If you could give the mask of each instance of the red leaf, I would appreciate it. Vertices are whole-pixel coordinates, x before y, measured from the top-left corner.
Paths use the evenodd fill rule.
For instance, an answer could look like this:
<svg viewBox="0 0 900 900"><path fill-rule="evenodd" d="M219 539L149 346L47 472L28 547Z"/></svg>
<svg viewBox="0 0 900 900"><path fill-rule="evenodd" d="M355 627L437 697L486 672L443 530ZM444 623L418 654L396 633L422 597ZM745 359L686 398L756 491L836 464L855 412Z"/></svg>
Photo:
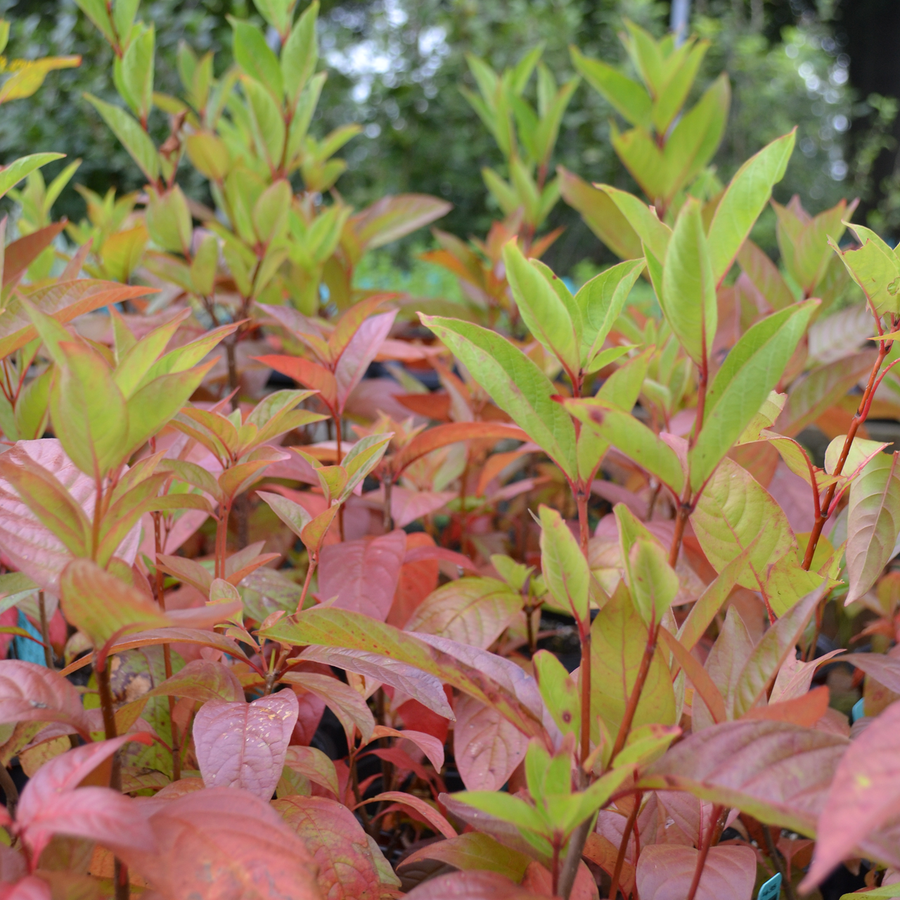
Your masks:
<svg viewBox="0 0 900 900"><path fill-rule="evenodd" d="M764 707L756 707L750 710L744 715L742 719L761 720L770 720L788 722L810 728L824 716L829 706L830 693L827 686L821 686L798 698L770 704Z"/></svg>
<svg viewBox="0 0 900 900"><path fill-rule="evenodd" d="M469 872L457 872L431 879L417 887L407 895L407 900L539 900L540 896L522 888L503 876L495 873L476 871Z"/></svg>
<svg viewBox="0 0 900 900"><path fill-rule="evenodd" d="M203 705L195 717L193 733L199 767L206 787L240 787L267 801L272 797L283 770L286 752L299 712L297 699L292 690L286 690L251 702L212 700Z"/></svg>
<svg viewBox="0 0 900 900"><path fill-rule="evenodd" d="M399 475L404 469L418 458L444 446L464 440L492 438L497 440L508 439L527 441L527 435L517 426L494 422L454 422L433 427L417 435L390 461L390 467L395 475Z"/></svg>
<svg viewBox="0 0 900 900"><path fill-rule="evenodd" d="M18 278L65 227L65 220L43 227L12 242L6 246L3 261L3 288Z"/></svg>
<svg viewBox="0 0 900 900"><path fill-rule="evenodd" d="M322 366L304 358L278 355L267 355L251 358L268 366L281 374L285 375L307 388L318 391L323 401L330 409L335 409L337 401L337 385L331 372Z"/></svg>
<svg viewBox="0 0 900 900"><path fill-rule="evenodd" d="M335 599L330 605L335 608L359 612L381 621L386 619L395 594L406 550L406 534L400 529L370 540L351 541L324 547L320 553L318 595L324 601Z"/></svg>
<svg viewBox="0 0 900 900"><path fill-rule="evenodd" d="M895 702L870 723L866 728L849 746L837 768L818 823L818 841L810 870L801 888L811 891L844 857L852 855L857 845L900 811L900 757L896 751L900 740L900 702Z"/></svg>
<svg viewBox="0 0 900 900"><path fill-rule="evenodd" d="M193 792L173 800L159 803L149 820L159 851L154 853L136 851L121 854L125 862L149 880L167 900L195 900L199 897L220 900L323 900L314 878L315 864L302 842L267 803L250 793L234 788L213 788Z"/></svg>
<svg viewBox="0 0 900 900"><path fill-rule="evenodd" d="M636 884L641 900L684 900L691 886L699 851L691 847L658 844L644 847L639 859L636 875ZM696 900L751 900L756 877L756 853L748 846L725 845L710 848L696 894Z"/></svg>
<svg viewBox="0 0 900 900"><path fill-rule="evenodd" d="M145 818L133 800L115 791L101 787L78 787L85 777L127 742L138 739L150 744L149 735L126 735L115 739L89 744L66 752L44 764L26 785L17 808L15 828L36 859L54 834L62 834L94 840L117 852L122 849L153 847L154 840Z"/></svg>
<svg viewBox="0 0 900 900"><path fill-rule="evenodd" d="M493 709L468 696L463 695L458 698L455 707L457 720L454 727L454 754L459 773L467 790L500 790L523 759L528 746L528 738Z"/></svg>
<svg viewBox="0 0 900 900"><path fill-rule="evenodd" d="M318 885L328 900L381 900L382 879L372 853L381 853L370 841L353 814L342 804L320 797L294 796L274 801L272 805L302 840L318 866ZM388 868L386 860L382 859L382 865Z"/></svg>
<svg viewBox="0 0 900 900"><path fill-rule="evenodd" d="M438 585L439 567L437 560L424 560L410 563L405 556L391 609L386 621L395 627L402 628L421 603ZM407 558L411 549L418 549L422 547L434 547L434 541L429 534L421 533L407 534Z"/></svg>
<svg viewBox="0 0 900 900"><path fill-rule="evenodd" d="M45 667L22 661L5 660L0 662L0 722L13 723L28 721L61 722L71 725L84 736L89 733L90 727L81 702L81 696L70 682Z"/></svg>

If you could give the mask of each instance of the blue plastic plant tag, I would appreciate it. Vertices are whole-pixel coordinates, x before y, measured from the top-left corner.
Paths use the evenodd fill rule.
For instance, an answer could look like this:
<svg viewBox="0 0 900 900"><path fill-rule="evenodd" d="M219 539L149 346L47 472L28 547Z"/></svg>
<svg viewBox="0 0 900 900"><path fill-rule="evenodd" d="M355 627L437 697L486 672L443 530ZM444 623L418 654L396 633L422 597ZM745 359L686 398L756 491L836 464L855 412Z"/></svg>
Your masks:
<svg viewBox="0 0 900 900"><path fill-rule="evenodd" d="M761 887L756 900L776 900L780 897L781 889L782 877L781 873L776 873L773 877L766 881Z"/></svg>
<svg viewBox="0 0 900 900"><path fill-rule="evenodd" d="M13 639L17 659L33 663L42 666L46 666L44 651L41 643L37 643L22 636L17 636ZM17 625L29 633L39 641L41 640L41 634L30 622L21 610L18 610Z"/></svg>
<svg viewBox="0 0 900 900"><path fill-rule="evenodd" d="M865 716L865 702L864 698L862 698L854 704L851 710L851 724L859 720Z"/></svg>

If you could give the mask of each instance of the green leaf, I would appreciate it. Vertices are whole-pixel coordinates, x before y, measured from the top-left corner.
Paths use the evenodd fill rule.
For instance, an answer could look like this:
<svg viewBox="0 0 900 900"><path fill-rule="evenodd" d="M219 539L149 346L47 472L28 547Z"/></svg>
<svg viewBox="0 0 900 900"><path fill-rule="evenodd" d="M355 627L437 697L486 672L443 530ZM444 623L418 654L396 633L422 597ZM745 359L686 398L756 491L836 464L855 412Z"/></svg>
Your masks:
<svg viewBox="0 0 900 900"><path fill-rule="evenodd" d="M678 115L690 91L701 63L709 46L709 41L701 41L694 44L661 89L653 102L652 117L652 124L658 134L665 134L671 124Z"/></svg>
<svg viewBox="0 0 900 900"><path fill-rule="evenodd" d="M666 144L665 155L669 181L669 195L665 198L669 203L678 192L700 174L713 157L720 143L727 119L730 101L730 89L727 76L723 73L709 87L695 106L680 118L671 133Z"/></svg>
<svg viewBox="0 0 900 900"><path fill-rule="evenodd" d="M611 124L611 138L614 150L624 165L649 199L663 210L668 204L668 198L678 190L677 182L672 176L671 168L666 157L672 155L659 146L648 132L641 128L634 128L622 133Z"/></svg>
<svg viewBox="0 0 900 900"><path fill-rule="evenodd" d="M87 93L86 98L95 108L140 168L149 181L154 182L159 178L159 158L154 143L137 121L125 111Z"/></svg>
<svg viewBox="0 0 900 900"><path fill-rule="evenodd" d="M563 404L571 414L604 440L632 459L669 488L677 499L684 488L684 474L678 455L658 435L628 412L618 408L611 403L597 398L566 399Z"/></svg>
<svg viewBox="0 0 900 900"><path fill-rule="evenodd" d="M629 36L623 36L622 40L630 57L648 88L654 95L658 93L664 82L664 66L660 43L654 40L652 36L642 28L629 20L625 20L625 25Z"/></svg>
<svg viewBox="0 0 900 900"><path fill-rule="evenodd" d="M583 330L581 352L582 368L589 367L602 350L604 342L623 309L629 295L644 267L644 261L640 259L626 261L608 269L586 282L575 296L575 303L579 306Z"/></svg>
<svg viewBox="0 0 900 900"><path fill-rule="evenodd" d="M549 837L550 828L535 808L520 797L507 793L496 791L464 791L452 795L454 799L490 816L512 824L518 829L524 829L545 837Z"/></svg>
<svg viewBox="0 0 900 900"><path fill-rule="evenodd" d="M717 327L717 306L715 281L711 264L711 258L702 220L700 202L689 196L678 216L667 251L662 276L662 295L659 299L666 319L681 345L697 366L706 369Z"/></svg>
<svg viewBox="0 0 900 900"><path fill-rule="evenodd" d="M703 550L717 572L722 572L728 564L744 551L749 550L746 565L737 577L737 583L752 590L761 590L769 566L797 547L785 513L774 499L745 469L727 457L722 459L704 491L691 517L693 528Z"/></svg>
<svg viewBox="0 0 900 900"><path fill-rule="evenodd" d="M261 87L267 90L277 103L281 103L284 93L284 83L281 69L277 57L268 45L260 28L249 22L228 17L233 29L233 50L235 60L245 74Z"/></svg>
<svg viewBox="0 0 900 900"><path fill-rule="evenodd" d="M766 401L770 392L779 382L789 361L806 330L810 317L819 304L816 299L783 310L758 322L745 332L726 358L707 394L703 424L695 444L688 453L692 491L697 491L712 473L718 463L738 439Z"/></svg>
<svg viewBox="0 0 900 900"><path fill-rule="evenodd" d="M191 217L186 198L179 185L175 185L161 194L153 187L148 188L148 201L145 222L151 238L163 250L189 255L192 242L193 231Z"/></svg>
<svg viewBox="0 0 900 900"><path fill-rule="evenodd" d="M655 211L641 200L633 195L607 185L600 185L600 189L610 197L636 234L641 242L647 246L660 261L665 258L672 232L670 228L660 221Z"/></svg>
<svg viewBox="0 0 900 900"><path fill-rule="evenodd" d="M114 467L123 462L129 448L127 442L129 422L124 398L113 380L111 372L98 354L80 343L63 342L58 346L62 361L50 394L50 410L54 431L69 457L82 472L96 479L102 478Z"/></svg>
<svg viewBox="0 0 900 900"><path fill-rule="evenodd" d="M53 161L64 158L64 154L54 153L38 153L18 159L6 166L0 168L0 199L4 196L17 184L33 172Z"/></svg>
<svg viewBox="0 0 900 900"><path fill-rule="evenodd" d="M127 40L131 33L140 0L116 0L112 5L112 17L116 32L122 40Z"/></svg>
<svg viewBox="0 0 900 900"><path fill-rule="evenodd" d="M117 338L117 350L120 354L118 364L113 374L113 378L123 395L128 398L135 392L150 369L164 351L169 342L190 313L186 310L144 336L140 341L134 341L131 333L127 331L127 337L132 337L132 345L123 353ZM115 326L120 320L117 315L113 320Z"/></svg>
<svg viewBox="0 0 900 900"><path fill-rule="evenodd" d="M531 333L551 355L557 358L574 378L580 367L580 313L571 296L564 300L556 286L550 283L549 278L560 280L550 270L526 259L514 241L510 241L503 247L503 257L509 284L523 320ZM561 283L560 288L568 293L567 289Z"/></svg>
<svg viewBox="0 0 900 900"><path fill-rule="evenodd" d="M594 89L598 91L629 123L649 130L652 125L652 99L644 86L626 76L613 67L601 61L585 57L576 47L572 46L570 52L574 67Z"/></svg>
<svg viewBox="0 0 900 900"><path fill-rule="evenodd" d="M590 617L590 584L591 576L587 561L576 539L558 512L541 504L539 511L541 530L541 570L547 587L562 608L568 608L582 627L586 627Z"/></svg>
<svg viewBox="0 0 900 900"><path fill-rule="evenodd" d="M142 27L140 33L131 40L122 57L121 68L122 77L129 96L134 100L138 114L144 122L151 111L153 100L154 63L155 32L152 25Z"/></svg>
<svg viewBox="0 0 900 900"><path fill-rule="evenodd" d="M571 417L553 398L558 393L547 377L524 353L498 334L476 325L453 319L420 315L421 322L433 331L454 353L491 397L557 464L571 480L577 479L576 436Z"/></svg>
<svg viewBox="0 0 900 900"><path fill-rule="evenodd" d="M245 79L242 84L247 99L253 125L254 134L260 152L265 158L270 168L274 170L279 167L284 150L285 132L285 124L281 111L272 94L267 88L255 80Z"/></svg>
<svg viewBox="0 0 900 900"><path fill-rule="evenodd" d="M860 475L851 485L849 494L848 539L846 553L849 587L847 602L859 599L870 589L892 556L900 528L900 474L898 470L898 453L890 454L879 454L867 463Z"/></svg>
<svg viewBox="0 0 900 900"><path fill-rule="evenodd" d="M285 89L289 102L292 106L315 70L318 58L318 51L316 37L316 24L319 8L319 0L315 0L307 8L292 27L290 35L282 48L281 63Z"/></svg>
<svg viewBox="0 0 900 900"><path fill-rule="evenodd" d="M559 186L562 197L571 207L580 213L585 222L595 235L621 259L634 259L642 255L641 242L631 225L607 193L589 184L560 165L557 169Z"/></svg>
<svg viewBox="0 0 900 900"><path fill-rule="evenodd" d="M715 284L720 284L730 269L753 225L770 198L773 185L782 179L794 147L796 129L768 145L744 163L735 175L718 205L709 230L709 246Z"/></svg>
<svg viewBox="0 0 900 900"><path fill-rule="evenodd" d="M164 427L177 415L200 385L208 372L216 363L215 359L193 369L162 375L145 384L126 401L128 429L126 446L129 452L135 451Z"/></svg>
<svg viewBox="0 0 900 900"><path fill-rule="evenodd" d="M647 628L623 583L619 587L593 622L591 629L591 669L593 713L601 717L611 735L617 734L629 697L637 679L648 638ZM661 648L656 647L635 714L632 727L655 723L668 725L676 722L676 711L674 694L667 664Z"/></svg>
<svg viewBox="0 0 900 900"><path fill-rule="evenodd" d="M111 46L116 47L117 43L116 36L110 16L109 8L104 0L76 0L77 5L100 31Z"/></svg>
<svg viewBox="0 0 900 900"><path fill-rule="evenodd" d="M533 659L535 674L541 695L548 710L563 734L579 735L581 730L581 708L577 685L558 658L547 650L538 650Z"/></svg>
<svg viewBox="0 0 900 900"><path fill-rule="evenodd" d="M646 624L661 622L664 615L669 609L679 590L679 578L669 564L666 551L654 540L638 539L632 547L629 553L630 586L635 605Z"/></svg>
<svg viewBox="0 0 900 900"><path fill-rule="evenodd" d="M115 577L87 559L79 559L70 563L63 572L60 581L60 605L67 622L87 636L95 648L99 649L112 637L143 630L168 626L170 622L163 612L139 590Z"/></svg>
<svg viewBox="0 0 900 900"><path fill-rule="evenodd" d="M850 225L862 245L859 249L843 251L830 240L831 245L840 257L851 277L863 291L874 310L880 315L900 312L900 300L898 300L898 287L900 276L900 261L895 252L874 232L862 226Z"/></svg>

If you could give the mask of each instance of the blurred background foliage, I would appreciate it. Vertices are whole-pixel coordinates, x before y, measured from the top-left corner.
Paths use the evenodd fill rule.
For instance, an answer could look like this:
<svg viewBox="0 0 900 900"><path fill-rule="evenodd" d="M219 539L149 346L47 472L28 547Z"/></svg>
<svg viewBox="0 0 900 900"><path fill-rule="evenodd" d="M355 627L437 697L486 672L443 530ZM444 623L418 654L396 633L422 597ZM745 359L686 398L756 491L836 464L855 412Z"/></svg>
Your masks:
<svg viewBox="0 0 900 900"><path fill-rule="evenodd" d="M499 151L458 88L474 86L465 58L467 52L482 57L498 70L515 62L536 43L544 44L544 60L560 82L573 74L568 45L577 45L586 55L618 64L625 56L616 34L626 17L661 35L669 25L670 3L637 0L323 0L319 29L323 63L329 73L318 114L320 133L347 122L360 122L365 129L344 151L350 167L337 186L346 200L360 207L386 193L425 192L450 200L455 207L440 226L462 237L484 233L498 213L485 192L480 168L502 164ZM856 217L895 239L900 235L900 175L896 166L900 85L900 3L889 0L693 0L690 30L713 41L700 86L724 69L729 73L733 94L729 126L715 162L722 180L730 178L740 161L796 124L799 149L775 195L783 202L796 192L814 213L850 194L863 200ZM119 191L141 187L133 163L82 95L86 91L112 101L111 51L71 0L0 0L0 14L12 21L9 57L82 54L82 67L53 74L32 103L8 106L0 120L0 161L40 150L57 150L84 160L74 180L102 194L112 185ZM199 52L214 50L221 69L230 63L231 33L227 15L253 19L258 15L249 0L155 0L144 5L147 20L157 23L157 91L179 93L175 56L182 39ZM566 112L554 160L587 179L634 189L608 144L611 110L597 92L581 85ZM573 210L560 202L547 225L566 227L566 233L545 258L556 271L580 273L608 263L607 253ZM404 270L416 269L415 252L422 249L422 235L387 251ZM78 221L83 215L83 200L71 186L61 195L54 212ZM183 166L182 188L202 201L203 189ZM389 275L385 260L374 259L367 274L381 284ZM774 246L774 223L755 234L763 244ZM169 126L159 111L150 126L163 138Z"/></svg>

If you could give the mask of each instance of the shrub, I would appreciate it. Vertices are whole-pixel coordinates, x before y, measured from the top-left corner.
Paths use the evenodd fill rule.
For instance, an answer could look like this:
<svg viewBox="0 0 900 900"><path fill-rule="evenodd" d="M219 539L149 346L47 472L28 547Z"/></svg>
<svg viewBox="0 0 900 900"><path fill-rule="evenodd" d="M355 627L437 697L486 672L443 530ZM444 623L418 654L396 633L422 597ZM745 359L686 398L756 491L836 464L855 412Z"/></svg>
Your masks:
<svg viewBox="0 0 900 900"><path fill-rule="evenodd" d="M470 244L439 230L425 260L458 279L456 299L386 294L354 279L364 255L440 217L447 205L423 194L386 197L357 213L336 192L347 128L320 138L308 133L319 90L314 4L296 19L291 3L258 4L281 43L276 53L248 22L233 22L235 67L215 79L212 59L181 50L182 99L154 93L154 27L137 19L137 3L81 3L115 51L114 81L125 106L92 101L147 179L142 195L92 195L68 255L49 216L58 185L33 174L55 154L33 155L0 170L0 195L18 185L24 236L5 247L3 275L0 490L3 626L16 651L0 663L5 897L124 896L147 885L166 898L576 897L745 898L815 890L841 860L865 856L883 897L897 879L895 739L900 673L895 654L896 577L889 567L900 530L898 459L865 431L869 417L895 414L900 260L871 230L850 224L856 243L840 245L854 207L843 202L817 215L775 203L780 268L749 237L794 149L793 131L762 148L723 186L709 167L729 115L728 79L692 90L707 44L654 38L632 25L623 39L639 79L573 50L574 66L624 117L612 144L644 198L551 167L559 122L577 83L559 85L536 51L501 74L472 59L480 94L468 97L503 151L506 171L483 174L506 218ZM561 195L621 261L572 292L538 257L560 235L541 228ZM215 210L189 203L175 178L185 158L208 183ZM865 682L852 731L846 712L858 695L819 684L826 666ZM170 115L170 136L158 147L147 131L151 107ZM8 100L40 86L28 69L2 87ZM874 654L826 647L828 635L870 640ZM809 452L813 426L831 440L820 459ZM10 770L29 776L20 797Z"/></svg>

